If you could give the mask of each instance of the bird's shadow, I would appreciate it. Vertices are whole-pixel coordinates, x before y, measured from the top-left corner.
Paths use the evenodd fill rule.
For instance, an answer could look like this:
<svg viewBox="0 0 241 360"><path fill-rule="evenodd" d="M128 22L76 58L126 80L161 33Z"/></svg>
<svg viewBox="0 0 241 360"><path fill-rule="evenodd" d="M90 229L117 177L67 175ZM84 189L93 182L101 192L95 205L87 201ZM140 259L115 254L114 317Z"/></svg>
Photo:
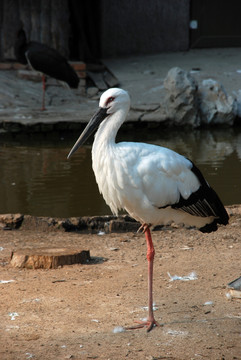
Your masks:
<svg viewBox="0 0 241 360"><path fill-rule="evenodd" d="M91 265L101 264L109 260L108 259L108 258L101 257L91 256L90 260L87 261L86 264Z"/></svg>

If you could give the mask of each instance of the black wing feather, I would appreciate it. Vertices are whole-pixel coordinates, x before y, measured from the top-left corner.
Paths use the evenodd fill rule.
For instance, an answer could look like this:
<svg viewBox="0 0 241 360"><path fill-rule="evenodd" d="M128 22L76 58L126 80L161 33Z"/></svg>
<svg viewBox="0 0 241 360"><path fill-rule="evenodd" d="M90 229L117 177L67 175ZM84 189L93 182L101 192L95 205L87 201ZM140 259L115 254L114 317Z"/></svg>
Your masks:
<svg viewBox="0 0 241 360"><path fill-rule="evenodd" d="M30 42L27 46L26 52L26 56L31 65L34 69L54 78L67 83L70 87L74 88L78 88L79 79L75 71L63 56L55 50L43 44L35 42Z"/></svg>
<svg viewBox="0 0 241 360"><path fill-rule="evenodd" d="M181 195L178 203L171 205L172 208L181 210L195 216L206 217L214 216L215 218L212 223L200 228L200 231L205 232L209 232L217 230L217 224L221 224L225 225L228 224L229 217L221 201L216 193L209 185L204 178L200 170L192 163L191 171L196 175L199 180L201 184L199 188L196 192L192 193L188 199L184 199Z"/></svg>
<svg viewBox="0 0 241 360"><path fill-rule="evenodd" d="M75 71L64 57L56 50L44 44L38 42L32 41L27 43L26 35L23 29L19 29L17 36L14 46L15 55L18 61L23 64L27 64L27 60L31 64L32 68L47 75L57 79L65 82L72 88L78 88L79 80L78 76Z"/></svg>

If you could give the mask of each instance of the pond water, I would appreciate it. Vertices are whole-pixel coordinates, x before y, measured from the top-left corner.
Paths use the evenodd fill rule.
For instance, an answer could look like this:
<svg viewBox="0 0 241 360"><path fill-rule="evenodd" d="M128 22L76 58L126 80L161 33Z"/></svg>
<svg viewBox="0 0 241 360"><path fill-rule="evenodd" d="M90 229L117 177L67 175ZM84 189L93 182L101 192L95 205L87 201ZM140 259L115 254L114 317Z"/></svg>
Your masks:
<svg viewBox="0 0 241 360"><path fill-rule="evenodd" d="M86 146L79 149L71 159L67 161L67 155L80 133L31 134L0 134L0 161L1 165L0 190L0 213L19 213L40 216L66 217L92 215L106 215L111 213L98 191L91 165L91 142ZM184 155L193 161L200 169L210 184L219 195L225 205L241 203L241 128L234 129L173 131L167 130L148 129L131 131L123 130L118 134L118 141L124 140L131 141L144 141L168 147Z"/></svg>

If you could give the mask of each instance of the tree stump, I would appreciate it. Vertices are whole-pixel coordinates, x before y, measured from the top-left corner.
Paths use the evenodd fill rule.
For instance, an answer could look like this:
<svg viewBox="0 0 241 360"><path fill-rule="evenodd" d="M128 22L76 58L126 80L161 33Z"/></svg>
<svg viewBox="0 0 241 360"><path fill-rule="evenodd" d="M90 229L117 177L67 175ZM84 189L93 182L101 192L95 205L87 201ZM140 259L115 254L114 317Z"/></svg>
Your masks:
<svg viewBox="0 0 241 360"><path fill-rule="evenodd" d="M40 269L38 268L47 269L54 269L60 266L66 265L77 264L82 264L88 262L90 259L90 254L89 250L84 250L64 248L27 248L14 251L12 251L11 255L11 259L10 264L14 267L33 269Z"/></svg>

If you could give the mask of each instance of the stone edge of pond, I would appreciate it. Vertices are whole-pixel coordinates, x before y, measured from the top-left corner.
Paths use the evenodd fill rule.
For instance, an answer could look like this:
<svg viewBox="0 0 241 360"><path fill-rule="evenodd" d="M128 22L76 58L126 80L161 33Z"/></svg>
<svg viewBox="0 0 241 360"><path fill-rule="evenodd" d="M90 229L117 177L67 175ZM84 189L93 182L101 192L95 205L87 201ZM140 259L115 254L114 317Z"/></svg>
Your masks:
<svg viewBox="0 0 241 360"><path fill-rule="evenodd" d="M108 215L104 216L91 216L75 217L65 218L43 217L19 214L0 214L0 230L33 230L46 232L55 231L71 232L71 231L87 233L97 233L101 231L106 233L115 232L136 231L140 225L133 219L127 215L117 216Z"/></svg>
<svg viewBox="0 0 241 360"><path fill-rule="evenodd" d="M15 230L27 230L47 232L58 231L68 232L93 233L101 233L135 232L139 229L140 224L127 215L116 216L112 215L98 216L89 216L65 218L43 217L19 214L0 214L0 230L4 231ZM232 216L236 215L241 216L241 203L236 205L226 206L229 215ZM158 226L153 230L159 230L162 226Z"/></svg>

